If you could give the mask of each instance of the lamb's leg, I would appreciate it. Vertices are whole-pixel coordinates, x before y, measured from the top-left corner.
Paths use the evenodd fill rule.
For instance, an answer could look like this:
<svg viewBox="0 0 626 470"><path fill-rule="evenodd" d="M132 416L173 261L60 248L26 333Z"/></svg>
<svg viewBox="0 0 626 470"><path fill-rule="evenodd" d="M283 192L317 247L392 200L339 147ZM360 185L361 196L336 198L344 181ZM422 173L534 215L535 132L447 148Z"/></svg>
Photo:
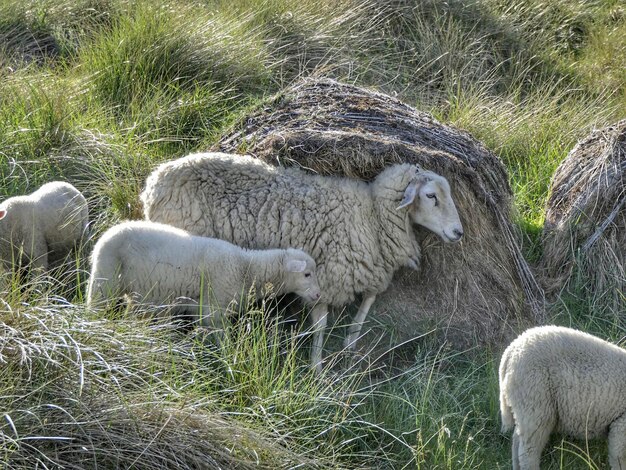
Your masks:
<svg viewBox="0 0 626 470"><path fill-rule="evenodd" d="M39 235L40 236L33 236L32 244L28 247L25 247L25 251L29 252L28 254L31 261L31 267L35 270L42 272L48 270L48 246L43 236Z"/></svg>
<svg viewBox="0 0 626 470"><path fill-rule="evenodd" d="M121 267L117 259L111 256L103 256L98 259L94 260L87 290L87 305L92 309L98 300L104 301L104 309L111 309L120 296L124 294L119 277Z"/></svg>
<svg viewBox="0 0 626 470"><path fill-rule="evenodd" d="M192 327L198 327L195 331L202 331L207 340L210 336L212 344L222 348L226 343L226 332L228 320L228 311L215 306L204 305L200 308L188 312L194 320L192 322Z"/></svg>
<svg viewBox="0 0 626 470"><path fill-rule="evenodd" d="M359 337L365 319L372 305L376 298L376 295L367 295L363 300L356 315L355 316L352 323L348 328L348 333L344 341L344 349L354 349L356 343Z"/></svg>
<svg viewBox="0 0 626 470"><path fill-rule="evenodd" d="M554 424L553 422L540 422L538 426L533 430L528 429L518 434L518 448L519 470L540 470L540 460L542 451L546 444L552 431ZM516 425L516 434L519 429Z"/></svg>
<svg viewBox="0 0 626 470"><path fill-rule="evenodd" d="M223 335L226 329L227 313L219 308L210 308L208 305L203 308L202 316L198 313L196 316L201 321L199 322L201 326L206 327L210 329L218 332Z"/></svg>
<svg viewBox="0 0 626 470"><path fill-rule="evenodd" d="M310 313L313 331L313 343L311 347L311 366L320 374L322 370L322 354L323 350L324 334L327 322L328 310L327 304L317 304Z"/></svg>
<svg viewBox="0 0 626 470"><path fill-rule="evenodd" d="M41 273L46 271L48 267L48 255L47 251L43 251L41 254L37 254L33 257L31 265L33 269Z"/></svg>
<svg viewBox="0 0 626 470"><path fill-rule="evenodd" d="M517 430L518 429L514 429L512 436L512 470L520 470L519 455L519 436Z"/></svg>
<svg viewBox="0 0 626 470"><path fill-rule="evenodd" d="M611 470L626 470L626 415L623 415L614 421L610 426L608 438L609 460Z"/></svg>

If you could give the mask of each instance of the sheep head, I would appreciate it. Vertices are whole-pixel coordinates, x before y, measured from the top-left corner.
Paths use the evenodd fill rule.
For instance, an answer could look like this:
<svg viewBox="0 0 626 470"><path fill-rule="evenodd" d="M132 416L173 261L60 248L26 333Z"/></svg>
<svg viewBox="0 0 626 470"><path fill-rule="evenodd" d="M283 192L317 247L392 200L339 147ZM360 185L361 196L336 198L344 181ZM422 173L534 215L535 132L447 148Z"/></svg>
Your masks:
<svg viewBox="0 0 626 470"><path fill-rule="evenodd" d="M285 273L284 285L283 292L292 292L301 297L307 303L312 304L319 300L321 296L321 292L316 273L316 263L308 254L301 250L297 249L288 249L283 261Z"/></svg>
<svg viewBox="0 0 626 470"><path fill-rule="evenodd" d="M409 214L413 222L430 230L439 236L444 242L453 243L460 241L463 236L463 228L454 202L452 198L449 183L444 177L429 171L422 171L418 169L415 176L406 188L401 202L397 209L409 207Z"/></svg>

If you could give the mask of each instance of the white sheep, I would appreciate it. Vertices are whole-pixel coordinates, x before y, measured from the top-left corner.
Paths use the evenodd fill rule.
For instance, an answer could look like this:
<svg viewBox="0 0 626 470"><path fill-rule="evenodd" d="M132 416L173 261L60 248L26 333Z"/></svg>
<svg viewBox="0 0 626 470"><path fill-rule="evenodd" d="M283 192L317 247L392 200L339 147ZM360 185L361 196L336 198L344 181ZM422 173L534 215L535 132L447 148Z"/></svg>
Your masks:
<svg viewBox="0 0 626 470"><path fill-rule="evenodd" d="M503 431L514 429L512 440L512 461L514 470L538 470L542 451L553 431L580 438L594 438L608 435L609 463L613 470L626 469L626 350L596 337L577 330L555 326L543 326L527 330L509 345L502 356L499 372L500 388L500 404Z"/></svg>
<svg viewBox="0 0 626 470"><path fill-rule="evenodd" d="M315 329L311 351L311 363L316 369L321 369L323 336L327 321L328 305L341 306L353 301L356 295L362 295L362 302L344 342L346 348L352 347L359 336L363 322L376 296L387 288L395 271L403 265L418 269L420 261L420 248L412 227L413 223L426 227L448 242L458 242L464 233L445 178L411 164L398 164L387 168L371 183L340 177L327 177L311 174L296 168L274 167L249 156L218 153L200 153L162 164L151 174L141 195L146 219L173 225L199 235L218 237L249 248L283 248L296 245L307 251L317 262L322 298L310 314Z"/></svg>
<svg viewBox="0 0 626 470"><path fill-rule="evenodd" d="M320 296L314 260L304 252L296 249L246 250L222 240L191 235L183 230L162 224L142 221L132 221L119 224L106 231L95 245L91 260L92 266L86 301L91 308L99 300L104 300L108 304L126 295L140 298L142 302L159 305L172 304L172 315L188 315L208 326L219 326L225 314L234 309L238 300L245 300L251 291L259 299L265 292L267 284L272 284L275 293L295 293L312 305Z"/></svg>
<svg viewBox="0 0 626 470"><path fill-rule="evenodd" d="M88 221L88 209L86 200L74 186L65 182L51 182L43 185L30 195L10 197L0 204L0 260L8 267L19 265L24 261L33 268L48 269L50 260L63 258L78 244L86 232Z"/></svg>

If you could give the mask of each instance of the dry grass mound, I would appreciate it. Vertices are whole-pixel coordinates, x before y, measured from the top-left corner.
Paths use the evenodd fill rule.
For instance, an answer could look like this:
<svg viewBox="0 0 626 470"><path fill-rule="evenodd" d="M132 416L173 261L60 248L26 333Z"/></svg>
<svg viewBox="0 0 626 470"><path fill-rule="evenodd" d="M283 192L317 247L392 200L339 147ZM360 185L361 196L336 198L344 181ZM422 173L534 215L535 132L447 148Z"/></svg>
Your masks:
<svg viewBox="0 0 626 470"><path fill-rule="evenodd" d="M585 295L600 308L608 308L617 312L626 305L624 294L626 290L626 119L616 124L594 132L575 146L557 169L552 179L550 196L546 206L546 217L543 236L544 252L542 261L549 293L556 293L565 288L582 287Z"/></svg>
<svg viewBox="0 0 626 470"><path fill-rule="evenodd" d="M480 343L496 343L510 336L519 323L535 322L543 316L543 295L520 252L516 235L509 218L512 196L503 165L498 158L465 132L441 124L431 117L389 96L327 79L308 79L277 95L239 123L215 148L222 151L248 153L275 165L298 165L308 170L327 175L342 175L369 180L391 163L412 162L444 175L450 181L465 231L464 241L454 246L446 246L427 230L419 231L424 262L420 273L404 270L398 273L390 289L378 299L369 318L369 326L380 332L391 332L387 346L410 340L436 324L455 347L464 348Z"/></svg>
<svg viewBox="0 0 626 470"><path fill-rule="evenodd" d="M131 321L88 320L83 317L84 311L64 301L42 305L21 305L15 309L6 301L13 294L0 290L0 363L3 372L0 378L0 393L3 398L3 418L0 424L0 435L2 468L21 469L49 468L80 469L88 468L181 469L228 469L291 468L307 461L291 453L275 439L247 427L212 407L209 399L203 396L181 395L183 388L172 388L166 378L176 370L195 371L198 362L186 344L172 342L172 325L157 325L150 327Z"/></svg>

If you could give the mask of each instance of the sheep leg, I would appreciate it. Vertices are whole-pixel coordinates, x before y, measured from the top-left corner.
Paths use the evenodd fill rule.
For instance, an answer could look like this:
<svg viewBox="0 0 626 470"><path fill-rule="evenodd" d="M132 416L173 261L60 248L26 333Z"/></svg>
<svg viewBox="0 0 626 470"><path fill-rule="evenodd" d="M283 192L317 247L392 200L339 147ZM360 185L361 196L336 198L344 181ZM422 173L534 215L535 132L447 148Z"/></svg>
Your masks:
<svg viewBox="0 0 626 470"><path fill-rule="evenodd" d="M214 344L221 348L225 343L226 338L227 320L228 317L227 312L219 308L212 308L208 306L204 306L202 310L202 315L200 315L200 308L195 313L195 317L197 321L193 323L199 326L203 330L208 333L210 333Z"/></svg>
<svg viewBox="0 0 626 470"><path fill-rule="evenodd" d="M104 308L108 310L114 307L120 297L124 293L121 284L120 275L121 267L117 258L112 257L107 252L107 255L94 260L87 290L87 305L94 308L94 303L98 300L104 301Z"/></svg>
<svg viewBox="0 0 626 470"><path fill-rule="evenodd" d="M31 244L25 250L30 260L32 269L42 271L48 270L48 247L43 235L34 235Z"/></svg>
<svg viewBox="0 0 626 470"><path fill-rule="evenodd" d="M520 470L519 455L519 437L517 428L515 428L512 435L512 470Z"/></svg>
<svg viewBox="0 0 626 470"><path fill-rule="evenodd" d="M310 314L312 323L313 333L313 343L311 347L311 366L320 374L322 370L322 351L324 339L324 334L327 322L328 310L327 304L317 304L312 310Z"/></svg>
<svg viewBox="0 0 626 470"><path fill-rule="evenodd" d="M626 470L626 415L623 415L613 422L610 427L608 437L609 459L611 470Z"/></svg>
<svg viewBox="0 0 626 470"><path fill-rule="evenodd" d="M224 332L226 328L226 313L218 309L211 309L207 306L201 315L197 315L199 319L202 326L207 327L213 330Z"/></svg>
<svg viewBox="0 0 626 470"><path fill-rule="evenodd" d="M540 460L542 451L547 443L553 427L553 423L546 423L539 421L540 425L532 430L526 430L526 432L519 432L518 439L518 448L519 470L540 470ZM516 426L516 431L519 429Z"/></svg>
<svg viewBox="0 0 626 470"><path fill-rule="evenodd" d="M41 272L46 271L48 267L48 254L46 250L44 248L44 251L40 254L35 255L34 259L32 261L32 265L33 269L38 271Z"/></svg>
<svg viewBox="0 0 626 470"><path fill-rule="evenodd" d="M352 323L348 328L348 333L344 341L344 349L350 350L354 349L361 332L362 326L371 307L377 296L375 295L369 295L364 298Z"/></svg>

